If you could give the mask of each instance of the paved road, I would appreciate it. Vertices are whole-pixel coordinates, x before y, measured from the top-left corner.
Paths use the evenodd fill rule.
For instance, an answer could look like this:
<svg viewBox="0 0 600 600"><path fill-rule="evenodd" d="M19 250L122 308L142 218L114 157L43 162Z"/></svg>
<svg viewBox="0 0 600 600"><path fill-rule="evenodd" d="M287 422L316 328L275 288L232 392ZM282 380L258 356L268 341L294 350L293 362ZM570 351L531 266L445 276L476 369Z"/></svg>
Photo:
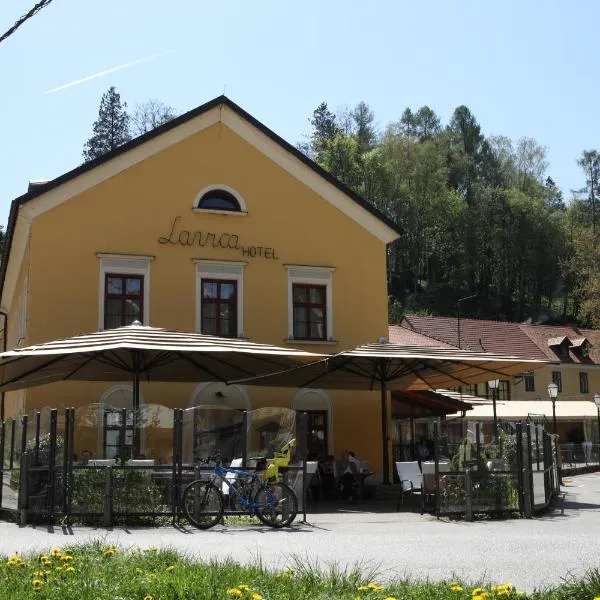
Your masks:
<svg viewBox="0 0 600 600"><path fill-rule="evenodd" d="M290 556L306 557L312 562L352 565L359 562L378 567L382 580L406 576L413 578L436 580L460 577L475 581L481 578L498 583L509 582L526 591L557 583L570 572L580 574L587 568L600 566L600 473L577 476L565 480L566 499L561 509L538 519L466 523L441 521L413 513L341 513L313 515L310 526L304 525L291 530L275 531L258 527L216 528L210 531L180 530L173 528L107 530L76 527L70 533L57 528L52 532L44 528L18 528L15 524L0 523L0 552L25 551L101 538L128 546L170 546L205 559L231 557L240 561L251 561L260 556L266 565L276 568L290 564Z"/></svg>

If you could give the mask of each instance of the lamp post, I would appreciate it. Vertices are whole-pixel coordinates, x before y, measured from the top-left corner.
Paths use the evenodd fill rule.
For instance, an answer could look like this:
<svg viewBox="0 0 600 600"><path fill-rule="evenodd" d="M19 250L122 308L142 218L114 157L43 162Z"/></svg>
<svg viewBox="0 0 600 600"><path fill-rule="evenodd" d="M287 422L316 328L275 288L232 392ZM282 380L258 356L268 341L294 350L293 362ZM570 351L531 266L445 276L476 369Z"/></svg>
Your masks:
<svg viewBox="0 0 600 600"><path fill-rule="evenodd" d="M488 381L488 389L491 391L493 404L493 418L494 436L495 442L498 442L497 412L496 403L498 397L499 387L499 379L496 379Z"/></svg>
<svg viewBox="0 0 600 600"><path fill-rule="evenodd" d="M600 461L600 393L596 392L594 395L594 402L597 408L598 424L598 436L599 451L598 449L599 455L599 463Z"/></svg>
<svg viewBox="0 0 600 600"><path fill-rule="evenodd" d="M469 296L461 298L456 301L457 311L457 331L458 343L458 347L461 348L461 340L460 317L461 319L460 310L460 304L461 302L475 298L479 294L474 294Z"/></svg>
<svg viewBox="0 0 600 600"><path fill-rule="evenodd" d="M556 436L557 431L556 420L556 416L555 405L558 393L558 385L552 381L547 388L549 397L552 403L553 415L553 432Z"/></svg>

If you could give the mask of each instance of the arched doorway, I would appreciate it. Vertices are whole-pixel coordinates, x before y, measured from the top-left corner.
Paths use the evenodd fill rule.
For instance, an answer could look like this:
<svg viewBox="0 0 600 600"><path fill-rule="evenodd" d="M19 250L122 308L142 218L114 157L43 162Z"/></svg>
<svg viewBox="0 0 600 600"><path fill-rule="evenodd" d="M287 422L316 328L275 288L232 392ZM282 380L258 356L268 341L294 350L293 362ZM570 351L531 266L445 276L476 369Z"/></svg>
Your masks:
<svg viewBox="0 0 600 600"><path fill-rule="evenodd" d="M224 460L228 461L239 457L245 453L243 446L245 439L247 447L247 439L250 416L251 402L249 394L243 387L235 385L229 386L219 382L209 382L198 385L191 395L188 417L184 417L184 456L190 456L195 460L204 458L218 451ZM243 411L246 411L247 427L245 432L243 428L244 418Z"/></svg>
<svg viewBox="0 0 600 600"><path fill-rule="evenodd" d="M306 388L298 391L292 399L292 409L307 414L306 432L307 436L307 453L309 460L324 460L332 453L333 443L331 409L331 402L329 397L323 390Z"/></svg>
<svg viewBox="0 0 600 600"><path fill-rule="evenodd" d="M134 425L133 410L133 389L131 384L117 384L105 391L99 402L98 437L97 447L98 455L104 458L115 458L122 455L129 457L133 456ZM140 392L140 415L138 415L138 424L140 440L140 451L143 455L145 451L145 431L144 424L140 418L145 404L144 399ZM127 409L127 416L124 428L122 422L122 409Z"/></svg>

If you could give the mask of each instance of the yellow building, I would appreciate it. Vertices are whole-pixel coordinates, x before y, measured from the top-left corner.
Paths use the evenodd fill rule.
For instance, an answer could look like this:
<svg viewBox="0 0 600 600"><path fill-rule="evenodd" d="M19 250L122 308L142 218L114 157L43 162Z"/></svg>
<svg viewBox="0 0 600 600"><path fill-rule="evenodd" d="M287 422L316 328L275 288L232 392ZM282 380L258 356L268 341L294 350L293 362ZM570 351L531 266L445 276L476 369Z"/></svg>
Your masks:
<svg viewBox="0 0 600 600"><path fill-rule="evenodd" d="M387 336L386 245L399 237L396 225L228 99L221 96L106 155L43 185L31 185L28 193L13 201L7 234L7 251L0 275L2 309L6 315L6 347L11 348L128 324L137 319L150 326L244 338L252 341L299 347L315 352L335 352ZM141 383L142 403L170 408L219 403L238 408L284 406L309 411L316 453L337 455L348 447L381 470L381 435L378 393L233 387L198 380L197 385ZM111 444L101 412L131 405L131 385L65 382L5 394L5 416L17 415L46 407L82 406L77 452L88 446L96 457L106 455ZM146 447L146 455L166 451Z"/></svg>

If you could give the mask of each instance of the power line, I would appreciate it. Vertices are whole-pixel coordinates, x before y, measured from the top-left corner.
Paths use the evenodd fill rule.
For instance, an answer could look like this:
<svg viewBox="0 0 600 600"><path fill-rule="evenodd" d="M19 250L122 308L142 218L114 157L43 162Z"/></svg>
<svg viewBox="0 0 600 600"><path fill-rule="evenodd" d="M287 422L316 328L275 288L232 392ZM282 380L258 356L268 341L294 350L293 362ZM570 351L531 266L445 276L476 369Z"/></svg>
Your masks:
<svg viewBox="0 0 600 600"><path fill-rule="evenodd" d="M16 21L14 25L3 34L0 38L0 44L11 35L26 21L32 17L43 8L52 2L52 0L40 0L28 13L24 14L21 18Z"/></svg>

